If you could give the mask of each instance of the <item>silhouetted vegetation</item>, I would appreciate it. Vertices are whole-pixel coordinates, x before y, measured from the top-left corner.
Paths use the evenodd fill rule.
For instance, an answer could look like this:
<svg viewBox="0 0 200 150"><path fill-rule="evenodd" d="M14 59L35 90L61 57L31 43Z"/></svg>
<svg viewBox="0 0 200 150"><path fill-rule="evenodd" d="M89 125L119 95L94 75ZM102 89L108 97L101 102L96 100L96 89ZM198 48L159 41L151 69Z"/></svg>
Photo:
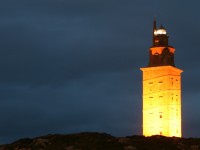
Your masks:
<svg viewBox="0 0 200 150"><path fill-rule="evenodd" d="M93 133L85 132L85 133L62 135L54 134L56 135L48 135L35 138L31 139L27 138L19 140L10 144L2 145L0 146L0 150L196 150L200 149L200 139L194 138L182 138L170 137L172 138L161 136L154 136L148 137L133 135L135 136L121 137L114 137L108 134L104 133Z"/></svg>

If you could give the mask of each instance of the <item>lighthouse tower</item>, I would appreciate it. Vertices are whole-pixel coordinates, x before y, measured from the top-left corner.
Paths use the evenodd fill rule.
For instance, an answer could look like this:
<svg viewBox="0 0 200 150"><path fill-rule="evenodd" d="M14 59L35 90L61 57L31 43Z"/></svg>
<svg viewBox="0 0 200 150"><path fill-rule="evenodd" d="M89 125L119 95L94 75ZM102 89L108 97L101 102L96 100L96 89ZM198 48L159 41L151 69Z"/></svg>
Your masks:
<svg viewBox="0 0 200 150"><path fill-rule="evenodd" d="M183 71L175 67L174 60L174 56L175 48L168 44L168 39L169 37L166 30L162 25L157 29L156 25L156 21L154 19L153 32L153 44L151 48L150 46L149 53L149 62L147 67L141 68L143 75L143 136L161 135L171 137L173 136L178 137L182 137L181 124L181 72Z"/></svg>

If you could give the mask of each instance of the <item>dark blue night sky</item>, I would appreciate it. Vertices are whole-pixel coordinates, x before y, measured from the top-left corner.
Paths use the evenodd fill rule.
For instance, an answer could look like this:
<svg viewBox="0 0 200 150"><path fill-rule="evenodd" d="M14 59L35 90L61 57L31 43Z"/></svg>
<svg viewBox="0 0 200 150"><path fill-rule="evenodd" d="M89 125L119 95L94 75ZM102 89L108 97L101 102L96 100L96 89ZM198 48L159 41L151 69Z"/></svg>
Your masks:
<svg viewBox="0 0 200 150"><path fill-rule="evenodd" d="M0 143L8 143L20 138L37 136L57 133L61 134L76 133L86 131L105 132L117 136L126 136L136 134L142 134L142 74L139 68L147 66L148 60L148 50L152 43L152 36L153 20L155 16L158 24L162 24L166 28L169 35L169 43L176 48L175 55L175 61L176 67L184 70L182 77L182 111L183 137L200 137L200 58L200 36L200 8L200 1L195 0L187 1L174 1L146 0L137 1L133 0L5 0L0 1L0 119Z"/></svg>

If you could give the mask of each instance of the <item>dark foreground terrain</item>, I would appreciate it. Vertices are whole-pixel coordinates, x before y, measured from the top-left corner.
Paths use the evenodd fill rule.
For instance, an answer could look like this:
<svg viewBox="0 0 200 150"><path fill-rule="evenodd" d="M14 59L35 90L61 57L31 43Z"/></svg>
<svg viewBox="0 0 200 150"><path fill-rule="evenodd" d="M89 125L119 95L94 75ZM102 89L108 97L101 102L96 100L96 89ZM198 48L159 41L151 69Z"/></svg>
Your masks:
<svg viewBox="0 0 200 150"><path fill-rule="evenodd" d="M91 133L88 132L84 133L64 135L48 135L35 138L32 139L28 138L22 139L10 144L0 146L0 150L200 150L200 139L192 138L176 138L174 137L170 138L162 136L156 136L148 137L140 136L118 137L114 137L110 135L103 133Z"/></svg>

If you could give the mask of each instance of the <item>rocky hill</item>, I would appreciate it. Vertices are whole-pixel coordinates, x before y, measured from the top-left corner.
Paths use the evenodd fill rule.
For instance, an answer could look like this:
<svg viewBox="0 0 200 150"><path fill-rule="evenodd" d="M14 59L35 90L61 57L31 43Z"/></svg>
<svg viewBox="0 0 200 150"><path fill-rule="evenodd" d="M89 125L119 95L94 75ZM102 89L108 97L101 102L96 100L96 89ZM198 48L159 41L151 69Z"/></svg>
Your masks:
<svg viewBox="0 0 200 150"><path fill-rule="evenodd" d="M176 138L174 137L170 138L162 136L156 136L148 137L140 136L118 137L114 137L110 135L103 133L95 133L85 132L85 133L62 135L54 134L56 135L48 135L35 138L31 139L29 138L21 139L13 143L4 145L0 145L0 150L200 150L200 139L190 138Z"/></svg>

